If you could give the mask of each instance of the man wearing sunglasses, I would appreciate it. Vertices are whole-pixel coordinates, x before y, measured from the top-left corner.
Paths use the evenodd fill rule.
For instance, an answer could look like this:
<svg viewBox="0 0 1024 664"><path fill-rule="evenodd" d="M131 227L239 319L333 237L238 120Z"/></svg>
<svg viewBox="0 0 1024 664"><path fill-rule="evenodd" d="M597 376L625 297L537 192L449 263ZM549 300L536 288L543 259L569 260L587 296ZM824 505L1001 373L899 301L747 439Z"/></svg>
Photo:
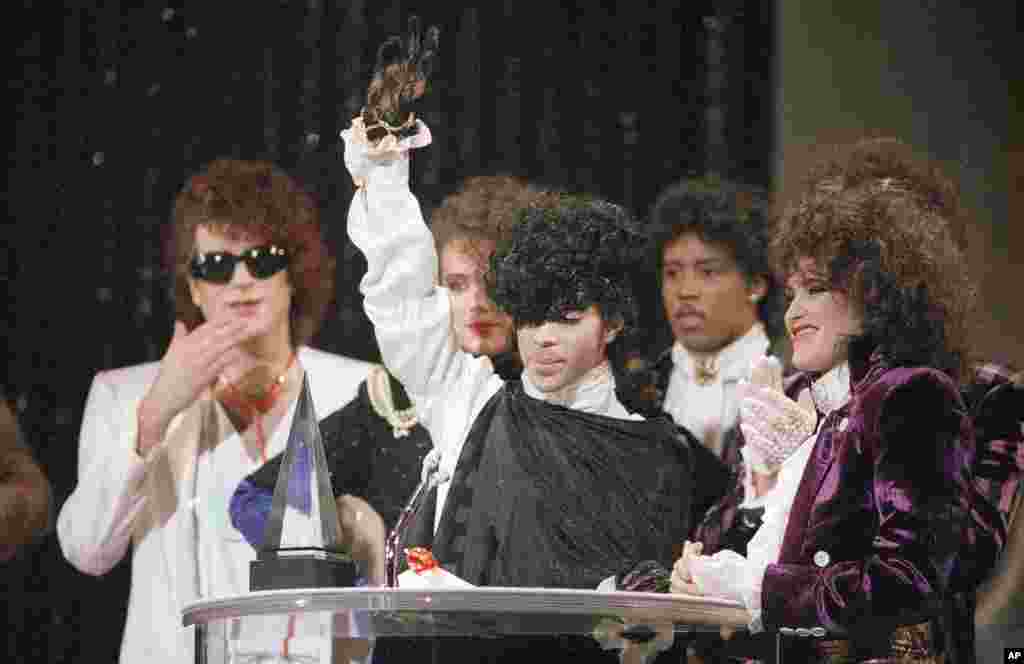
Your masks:
<svg viewBox="0 0 1024 664"><path fill-rule="evenodd" d="M249 566L257 552L231 523L227 504L240 481L284 449L304 375L308 377L316 412L327 417L351 401L371 365L304 346L320 323L333 293L333 262L321 237L316 206L291 178L268 163L221 159L190 179L175 201L169 259L174 274L173 289L177 321L169 347L161 362L102 372L94 380L86 406L80 438L79 483L59 514L57 529L64 556L79 570L96 575L105 574L133 548L131 594L120 662L192 662L195 636L179 624L182 606L199 598L247 593ZM287 647L288 624L268 619L265 631L270 659Z"/></svg>

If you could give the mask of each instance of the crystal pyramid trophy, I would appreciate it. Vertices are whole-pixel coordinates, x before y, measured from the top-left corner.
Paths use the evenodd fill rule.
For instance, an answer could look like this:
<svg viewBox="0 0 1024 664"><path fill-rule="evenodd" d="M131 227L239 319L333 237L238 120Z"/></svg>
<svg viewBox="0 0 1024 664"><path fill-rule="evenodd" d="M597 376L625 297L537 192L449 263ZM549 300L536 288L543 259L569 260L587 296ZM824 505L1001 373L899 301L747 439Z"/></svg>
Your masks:
<svg viewBox="0 0 1024 664"><path fill-rule="evenodd" d="M352 587L357 575L357 566L342 544L337 507L333 496L319 424L313 405L307 375L303 381L286 447L274 490L269 517L265 528L263 545L250 565L250 590L321 587Z"/></svg>

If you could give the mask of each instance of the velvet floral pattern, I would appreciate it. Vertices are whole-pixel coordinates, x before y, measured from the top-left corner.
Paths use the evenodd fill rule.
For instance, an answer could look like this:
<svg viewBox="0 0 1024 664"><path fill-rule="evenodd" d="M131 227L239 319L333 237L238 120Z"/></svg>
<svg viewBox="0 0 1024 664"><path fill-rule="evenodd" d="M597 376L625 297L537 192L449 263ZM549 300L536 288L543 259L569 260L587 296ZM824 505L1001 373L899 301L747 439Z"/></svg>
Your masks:
<svg viewBox="0 0 1024 664"><path fill-rule="evenodd" d="M763 620L767 629L824 627L830 634L847 636L860 651L886 650L894 628L935 619L945 595L961 583L969 583L973 573L961 555L966 541L973 541L970 566L977 570L990 568L998 549L994 525L985 522L974 507L980 498L974 489L971 471L975 442L970 421L955 384L942 372L925 368L891 368L876 351L867 361L851 362L851 401L829 414L822 425L793 506L778 563L767 567L762 591Z"/></svg>

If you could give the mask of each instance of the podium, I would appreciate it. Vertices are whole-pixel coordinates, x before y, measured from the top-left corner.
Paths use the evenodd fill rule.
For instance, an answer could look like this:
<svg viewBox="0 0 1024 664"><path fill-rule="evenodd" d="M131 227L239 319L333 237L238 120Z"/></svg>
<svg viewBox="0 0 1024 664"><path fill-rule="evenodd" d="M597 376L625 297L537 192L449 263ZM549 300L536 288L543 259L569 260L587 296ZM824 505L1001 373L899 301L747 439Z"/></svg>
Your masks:
<svg viewBox="0 0 1024 664"><path fill-rule="evenodd" d="M204 599L188 605L183 612L183 625L196 627L196 664L225 664L247 660L238 654L245 648L245 635L264 633L261 625L267 620L302 620L314 626L322 643L337 639L362 639L391 636L411 637L462 636L501 638L507 636L540 635L590 635L602 625L616 622L626 625L673 625L674 632L717 631L723 626L745 631L749 617L741 603L711 598L670 594L576 590L485 587L453 590L420 590L385 588L316 588L260 591L234 597Z"/></svg>

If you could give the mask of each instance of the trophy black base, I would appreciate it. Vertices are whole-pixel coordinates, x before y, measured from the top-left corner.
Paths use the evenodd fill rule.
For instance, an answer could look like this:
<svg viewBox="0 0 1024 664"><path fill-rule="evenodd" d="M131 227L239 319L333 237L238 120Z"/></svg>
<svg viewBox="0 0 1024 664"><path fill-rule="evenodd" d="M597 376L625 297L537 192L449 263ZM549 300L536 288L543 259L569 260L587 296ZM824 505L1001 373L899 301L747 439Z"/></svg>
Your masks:
<svg viewBox="0 0 1024 664"><path fill-rule="evenodd" d="M346 556L315 549L304 549L295 551L279 550L260 553L258 558L250 563L250 591L272 590L302 588L343 587L354 587L358 574L357 564Z"/></svg>

